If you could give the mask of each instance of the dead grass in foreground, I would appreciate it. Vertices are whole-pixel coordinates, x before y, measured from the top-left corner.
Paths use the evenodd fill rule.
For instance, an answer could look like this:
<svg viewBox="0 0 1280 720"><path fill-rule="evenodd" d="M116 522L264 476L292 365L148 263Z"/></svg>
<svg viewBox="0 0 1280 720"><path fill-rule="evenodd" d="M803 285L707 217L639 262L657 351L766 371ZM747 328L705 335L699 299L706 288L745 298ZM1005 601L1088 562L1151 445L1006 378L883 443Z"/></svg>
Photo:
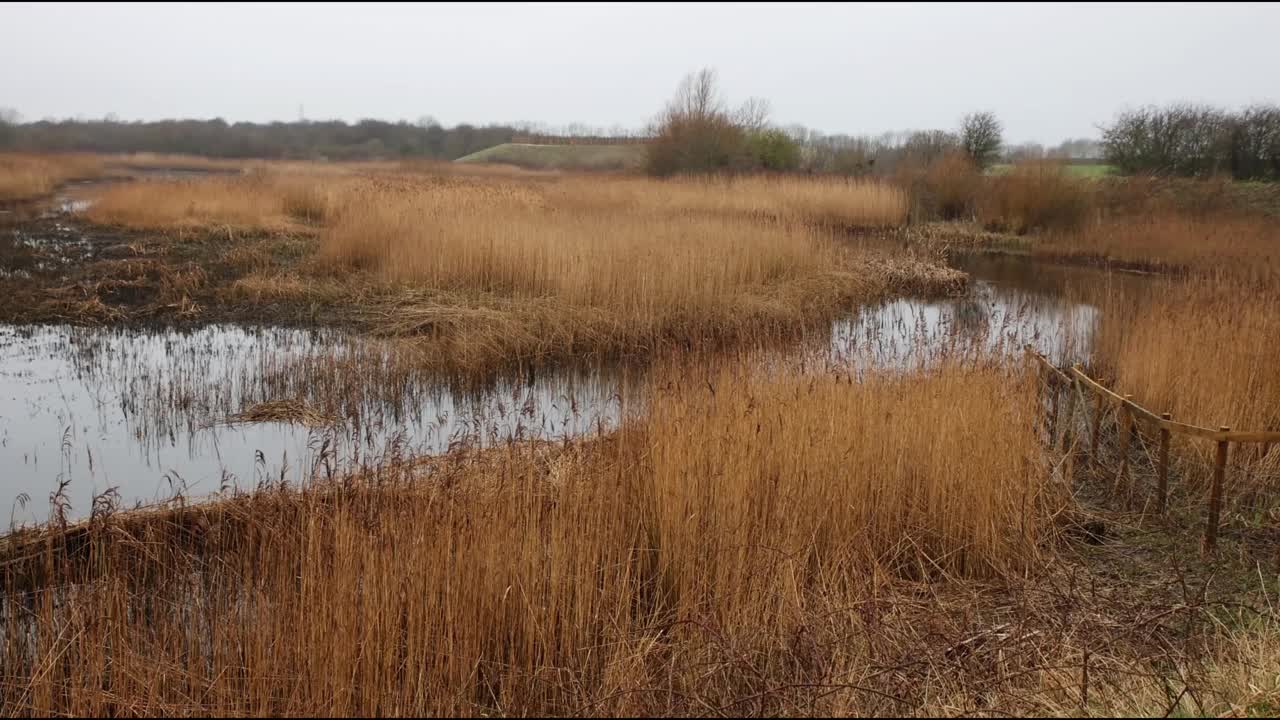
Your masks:
<svg viewBox="0 0 1280 720"><path fill-rule="evenodd" d="M1027 379L998 370L951 367L923 377L870 376L857 383L836 377L773 381L762 371L741 370L694 378L673 370L650 415L606 437L565 446L521 443L421 464L414 474L391 466L356 484L320 483L306 489L268 491L142 522L102 515L71 536L72 551L92 564L62 563L56 550L7 565L5 606L8 641L2 651L6 713L335 715L583 712L699 713L744 702L797 711L795 691L767 690L779 682L860 683L867 677L864 642L839 639L870 621L862 610L888 578L1012 578L1034 566L1056 502L1039 469ZM831 711L884 700L854 693L824 701L815 693L800 693ZM908 431L920 406L940 417L939 433ZM19 587L41 576L43 589L28 596ZM975 460L955 466L962 450Z"/></svg>
<svg viewBox="0 0 1280 720"><path fill-rule="evenodd" d="M1090 560L1059 557L1051 538L1072 501L1051 479L1034 426L1037 414L1030 377L995 367L946 365L921 375L795 376L744 367L700 373L674 366L656 382L652 413L607 436L562 444L524 443L371 469L362 477L317 482L152 514L112 513L105 504L83 525L10 535L3 587L6 642L0 652L3 714L156 715L703 715L1094 714L1262 707L1275 663L1275 627L1263 621L1214 634L1205 618L1224 607L1190 589L1177 602L1150 563L1122 550ZM1112 562L1131 562L1118 583Z"/></svg>

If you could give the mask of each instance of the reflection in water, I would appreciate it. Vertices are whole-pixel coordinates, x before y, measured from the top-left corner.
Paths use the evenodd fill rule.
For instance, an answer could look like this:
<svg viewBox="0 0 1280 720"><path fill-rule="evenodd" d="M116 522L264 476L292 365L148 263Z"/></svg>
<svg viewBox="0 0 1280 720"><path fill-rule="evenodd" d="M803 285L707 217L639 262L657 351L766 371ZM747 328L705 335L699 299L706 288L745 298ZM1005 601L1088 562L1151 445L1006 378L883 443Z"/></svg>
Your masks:
<svg viewBox="0 0 1280 720"><path fill-rule="evenodd" d="M335 331L209 327L193 332L144 332L57 326L0 328L0 498L28 500L13 516L19 522L34 521L46 515L48 495L60 480L69 480L73 512L85 512L94 494L115 486L126 503L168 498L175 492L197 497L230 485L248 487L268 479L305 480L321 462L336 468L377 464L393 458L445 450L455 443L490 444L514 437L558 438L615 427L624 412L639 410L644 398L628 388L643 388L619 368L602 368L498 382L480 391L462 391L417 372L386 343L349 337ZM960 262L977 279L971 296L945 301L898 300L867 308L833 324L829 345L790 352L780 362L809 363L815 351L822 365L910 367L956 353L1017 353L1029 342L1061 364L1086 359L1098 311L1082 298L1109 290L1113 277L1098 272L1044 267L1025 260L970 258ZM226 419L261 402L292 399L330 420L320 428L282 422L228 423Z"/></svg>
<svg viewBox="0 0 1280 720"><path fill-rule="evenodd" d="M410 374L394 374L389 349L328 332L212 326L191 333L122 331L61 326L26 328L0 325L0 464L4 502L25 495L29 508L14 515L22 521L44 517L47 496L59 480L69 480L74 508L87 508L92 495L114 486L127 503L167 498L177 491L196 496L218 491L223 485L250 486L270 478L304 479L318 462L375 464L389 457L440 452L459 442L490 443L521 436L556 438L615 425L621 413L620 378L611 372L540 377L532 381L501 382L481 392L458 391ZM227 424L226 418L257 403L282 397L298 398L336 416L333 426L314 428L283 422Z"/></svg>
<svg viewBox="0 0 1280 720"><path fill-rule="evenodd" d="M1019 353L1028 343L1062 365L1086 359L1097 314L1095 307L1057 297L1041 296L985 281L976 281L971 296L958 300L928 301L901 299L865 309L852 318L835 323L832 334L831 355L835 361L859 367L883 366L894 367L926 364L942 356L954 357L961 354L988 353L1008 354Z"/></svg>

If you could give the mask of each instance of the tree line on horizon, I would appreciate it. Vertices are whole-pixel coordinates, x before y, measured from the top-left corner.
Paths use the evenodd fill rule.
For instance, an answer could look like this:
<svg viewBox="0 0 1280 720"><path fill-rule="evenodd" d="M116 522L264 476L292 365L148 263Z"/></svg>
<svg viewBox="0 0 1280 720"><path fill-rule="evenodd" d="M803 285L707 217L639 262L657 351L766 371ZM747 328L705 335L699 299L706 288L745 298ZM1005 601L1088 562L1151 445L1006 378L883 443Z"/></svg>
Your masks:
<svg viewBox="0 0 1280 720"><path fill-rule="evenodd" d="M1187 103L1122 110L1109 125L1100 126L1101 138L1071 138L1055 147L1005 144L1001 122L991 111L969 113L954 130L934 129L869 135L825 134L797 125L783 127L771 122L769 102L754 97L733 109L721 93L716 72L708 67L686 76L671 99L644 130L602 129L576 124L558 130L534 123L444 126L428 116L415 123L367 119L362 121L228 122L221 119L123 122L110 117L99 120L45 120L23 123L16 111L0 108L0 149L35 152L166 153L236 158L357 160L421 157L448 161L522 138L564 139L569 145L578 136L600 145L612 134L631 144L642 138L647 148L647 170L652 174L767 171L859 175L888 175L908 166L933 163L950 154L963 154L982 170L997 162L1052 159L1071 160L1091 159L1110 164L1120 173L1189 176L1229 175L1239 180L1280 181L1280 105L1260 103L1235 111Z"/></svg>
<svg viewBox="0 0 1280 720"><path fill-rule="evenodd" d="M13 122L14 112L0 113L0 149L36 152L159 153L185 154L229 158L360 160L387 158L424 157L449 161L509 141L522 130L514 125L481 125L461 124L448 128L428 119L417 123L384 121L368 119L349 124L343 121L306 121L259 123L212 120L171 120L124 122L112 119L92 120L44 120L28 123Z"/></svg>

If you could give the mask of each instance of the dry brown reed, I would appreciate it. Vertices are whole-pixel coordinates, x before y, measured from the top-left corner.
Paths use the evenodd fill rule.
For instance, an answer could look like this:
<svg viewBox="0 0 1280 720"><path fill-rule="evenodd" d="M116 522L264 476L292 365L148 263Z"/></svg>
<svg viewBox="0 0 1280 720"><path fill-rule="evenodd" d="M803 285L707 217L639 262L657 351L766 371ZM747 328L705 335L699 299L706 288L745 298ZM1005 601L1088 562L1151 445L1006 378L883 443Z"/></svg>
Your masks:
<svg viewBox="0 0 1280 720"><path fill-rule="evenodd" d="M1136 400L1156 413L1169 411L1176 420L1208 427L1227 426L1240 431L1280 430L1280 372L1276 372L1276 359L1280 357L1280 295L1274 287L1268 289L1230 277L1211 277L1161 283L1136 296L1133 292L1116 293L1105 300L1094 350L1102 369L1113 376L1117 392L1134 394ZM1237 472L1231 472L1232 490L1228 496L1248 502L1273 497L1280 486L1280 454L1255 445L1235 447ZM1203 491L1207 486L1214 443L1179 439L1174 452L1196 462L1184 480L1191 491Z"/></svg>
<svg viewBox="0 0 1280 720"><path fill-rule="evenodd" d="M93 178L103 173L103 166L100 160L92 155L78 154L52 154L0 153L0 200L20 200L37 198L50 193L67 180Z"/></svg>
<svg viewBox="0 0 1280 720"><path fill-rule="evenodd" d="M203 156L171 153L139 152L135 153L100 155L100 159L111 165L140 169L161 170L221 171L237 172L245 166L256 161L232 158L215 158Z"/></svg>
<svg viewBox="0 0 1280 720"><path fill-rule="evenodd" d="M147 517L99 513L72 531L9 536L4 576L3 711L7 714L151 715L696 714L746 707L762 713L814 714L906 710L966 703L956 671L911 673L921 684L873 670L873 658L904 638L885 633L877 602L895 577L938 583L965 577L1016 577L1036 559L1058 496L1046 483L1033 425L1033 393L1026 377L991 368L944 366L923 376L785 377L759 370L722 371L704 377L677 367L658 381L653 412L606 437L564 445L516 443L485 452L463 452L413 466L394 463L362 478L275 490ZM832 684L872 690L830 692Z"/></svg>
<svg viewBox="0 0 1280 720"><path fill-rule="evenodd" d="M955 220L968 218L973 215L975 204L983 188L984 178L974 163L964 153L949 153L929 163L914 161L904 162L894 169L893 180L909 194L912 220L923 221L936 219Z"/></svg>
<svg viewBox="0 0 1280 720"><path fill-rule="evenodd" d="M1016 163L1007 172L986 178L983 189L977 199L977 218L988 228L1021 234L1036 230L1066 231L1083 227L1095 216L1094 190L1090 181L1072 175L1067 166L1057 162L1040 161Z"/></svg>
<svg viewBox="0 0 1280 720"><path fill-rule="evenodd" d="M696 214L718 217L756 218L824 225L843 228L892 226L901 225L907 219L908 199L905 193L894 185L877 181L836 177L814 177L750 175L746 176L679 177L663 181L622 177L606 179L569 176L547 187L556 205L577 212L632 212Z"/></svg>
<svg viewBox="0 0 1280 720"><path fill-rule="evenodd" d="M107 224L153 228L223 224L270 229L278 227L281 216L297 215L308 220L324 220L323 214L308 212L317 202L301 202L302 213L291 213L299 198L323 197L326 211L339 204L373 208L381 204L402 205L408 197L439 206L441 192L498 222L513 200L518 208L540 207L567 216L621 212L627 215L704 215L718 218L757 219L848 227L899 225L906 219L906 197L901 190L887 184L838 178L755 177L655 180L621 177L546 176L477 171L472 167L433 164L384 167L374 163L271 163L252 164L247 177L217 177L181 182L156 182L107 189L90 218Z"/></svg>
<svg viewBox="0 0 1280 720"><path fill-rule="evenodd" d="M312 303L334 301L334 288L358 306L360 319L382 333L429 335L433 363L480 370L502 363L590 355L651 354L666 346L715 345L794 334L819 325L854 302L877 299L895 290L954 291L959 285L954 276L917 261L896 263L855 252L838 239L842 228L902 223L906 210L903 192L884 184L843 180L766 177L657 180L566 176L555 180L377 171L303 172L275 163L240 176L173 182L140 182L106 190L87 214L98 223L198 234L319 234L319 250L281 268L269 256L272 248L234 246L219 258L241 269L224 301Z"/></svg>
<svg viewBox="0 0 1280 720"><path fill-rule="evenodd" d="M336 418L298 399L278 399L258 403L227 418L226 423L257 423L266 422L295 423L314 427L318 427L335 424Z"/></svg>
<svg viewBox="0 0 1280 720"><path fill-rule="evenodd" d="M1020 162L1000 173L984 175L964 153L949 153L929 163L905 162L894 170L893 181L909 193L912 219L916 221L945 220L976 220L989 231L1023 234L1039 230L1069 230L1083 226L1096 214L1095 187L1090 181L1073 176L1064 164L1053 162Z"/></svg>
<svg viewBox="0 0 1280 720"><path fill-rule="evenodd" d="M367 200L357 193L322 234L318 261L322 266L363 270L396 288L376 325L395 334L428 334L438 354L490 367L498 355L525 360L588 354L650 353L662 347L717 344L790 335L822 323L851 304L884 296L906 280L937 293L955 288L954 278L911 265L896 273L841 244L825 225L831 217L817 199L810 206L784 193L769 209L747 190L771 187L748 184L743 193L710 182L602 181L567 181L548 188L516 183L438 182L427 191L393 191L371 186ZM871 222L881 222L879 186L867 186ZM854 217L861 185L840 185L851 205L844 219ZM818 198L829 188L818 184Z"/></svg>
<svg viewBox="0 0 1280 720"><path fill-rule="evenodd" d="M113 185L100 192L85 214L92 221L106 225L197 233L204 231L221 232L229 228L241 231L296 232L305 230L308 225L322 221L333 207L342 180L318 181L312 177L274 172L253 172L243 176L217 176L195 179L151 179Z"/></svg>
<svg viewBox="0 0 1280 720"><path fill-rule="evenodd" d="M1042 256L1096 264L1120 264L1161 271L1186 271L1199 274L1216 273L1271 284L1276 278L1280 263L1280 226L1273 219L1235 212L1218 212L1206 215L1165 209L1145 214L1115 217L1072 232L1046 234L1033 244L1034 251Z"/></svg>

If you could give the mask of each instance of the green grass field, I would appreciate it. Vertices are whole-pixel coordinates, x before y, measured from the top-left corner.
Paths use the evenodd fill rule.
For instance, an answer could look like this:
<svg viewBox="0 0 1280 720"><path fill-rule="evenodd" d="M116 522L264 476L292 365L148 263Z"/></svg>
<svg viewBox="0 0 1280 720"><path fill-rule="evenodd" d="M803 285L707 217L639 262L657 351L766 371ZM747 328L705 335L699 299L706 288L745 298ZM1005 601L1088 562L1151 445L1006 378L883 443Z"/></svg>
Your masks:
<svg viewBox="0 0 1280 720"><path fill-rule="evenodd" d="M1114 174L1114 167L1108 164L1100 162L1096 163L1064 163L1067 172L1080 177L1091 178L1100 178ZM1013 167L1009 164L995 164L988 169L988 174L1005 174Z"/></svg>
<svg viewBox="0 0 1280 720"><path fill-rule="evenodd" d="M542 145L509 143L496 146L459 158L456 162L469 163L493 163L508 164L535 170L583 170L594 171L633 170L641 167L645 160L645 146L640 144L614 145Z"/></svg>

